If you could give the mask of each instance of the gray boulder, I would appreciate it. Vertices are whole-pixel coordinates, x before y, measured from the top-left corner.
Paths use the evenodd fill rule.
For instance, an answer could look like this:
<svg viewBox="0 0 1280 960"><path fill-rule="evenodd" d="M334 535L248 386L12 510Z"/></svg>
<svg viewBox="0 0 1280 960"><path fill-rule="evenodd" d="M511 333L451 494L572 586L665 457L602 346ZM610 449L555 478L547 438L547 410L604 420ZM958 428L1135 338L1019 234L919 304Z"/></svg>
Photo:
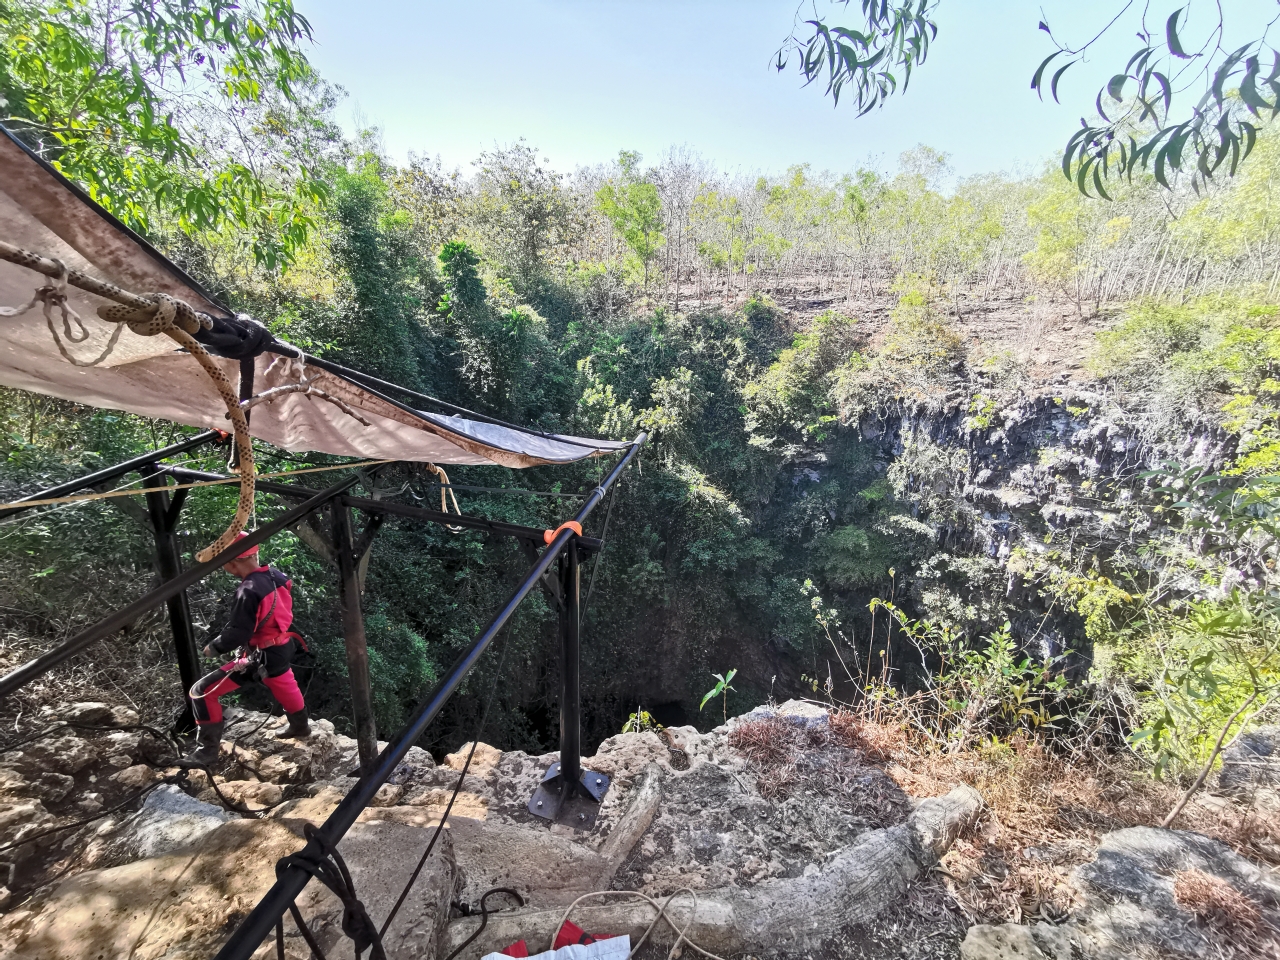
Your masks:
<svg viewBox="0 0 1280 960"><path fill-rule="evenodd" d="M1280 785L1280 726L1260 726L1244 734L1222 754L1222 767L1219 779L1221 790L1232 792L1245 792L1254 787L1264 786L1271 787Z"/></svg>
<svg viewBox="0 0 1280 960"><path fill-rule="evenodd" d="M1213 958L1232 955L1224 933L1199 921L1193 912L1178 902L1174 892L1179 873L1197 870L1220 880L1253 902L1265 918L1280 929L1280 877L1238 856L1223 843L1195 833L1144 827L1117 830L1102 837L1095 860L1076 869L1074 880L1080 905L1064 929L1090 947L1085 953L1101 960L1128 960L1135 956L1152 955L1175 958Z"/></svg>
<svg viewBox="0 0 1280 960"><path fill-rule="evenodd" d="M216 806L194 799L173 785L162 785L148 795L139 813L124 825L114 839L124 854L131 859L143 859L162 856L194 844L220 825L237 817Z"/></svg>

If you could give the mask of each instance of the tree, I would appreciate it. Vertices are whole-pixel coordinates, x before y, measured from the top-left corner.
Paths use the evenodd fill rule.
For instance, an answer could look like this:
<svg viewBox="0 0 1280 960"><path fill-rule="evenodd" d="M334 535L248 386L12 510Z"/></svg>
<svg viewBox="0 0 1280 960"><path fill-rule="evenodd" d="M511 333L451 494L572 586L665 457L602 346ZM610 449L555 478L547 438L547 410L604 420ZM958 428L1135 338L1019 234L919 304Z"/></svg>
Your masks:
<svg viewBox="0 0 1280 960"><path fill-rule="evenodd" d="M288 0L13 0L0 6L0 107L5 125L129 226L153 234L171 221L185 234L228 228L251 231L253 258L272 270L302 245L312 224L311 209L326 193L311 157L296 154L270 171L255 162L254 150L235 148L245 124L280 128L288 110L309 109L304 97L320 83L300 47L311 39L311 27Z"/></svg>
<svg viewBox="0 0 1280 960"><path fill-rule="evenodd" d="M486 257L498 264L523 296L527 296L541 276L548 252L566 244L577 227L573 199L564 189L561 176L538 163L536 150L522 141L508 147L482 153L476 164L479 168L477 183L479 193L475 208L480 244Z"/></svg>
<svg viewBox="0 0 1280 960"><path fill-rule="evenodd" d="M1280 52L1268 45L1266 33L1229 52L1222 45L1227 20L1222 3L1208 4L1207 20L1193 19L1194 2L1170 10L1168 4L1137 5L1131 0L1114 0L1119 11L1082 45L1073 46L1058 38L1046 21L1039 24L1056 48L1041 62L1030 83L1042 97L1046 87L1056 101L1060 78L1109 32L1135 25L1140 46L1097 94L1095 122L1083 121L1064 147L1061 169L1083 194L1091 190L1108 199L1105 181L1147 170L1167 189L1171 173L1182 172L1200 186L1222 170L1230 177L1255 146L1261 120L1280 116ZM850 88L860 117L900 90L905 93L914 69L924 64L937 31L936 14L941 0L861 0L862 21L851 27L829 25L826 18L803 19L797 11L796 27L779 50L775 65L780 72L796 57L806 84L826 77L826 91L837 104L841 94ZM1182 93L1200 92L1193 106L1183 108ZM850 0L828 0L847 8Z"/></svg>
<svg viewBox="0 0 1280 960"><path fill-rule="evenodd" d="M412 242L409 215L390 206L382 161L373 154L356 157L351 171L336 172L331 216L336 230L330 244L335 263L342 268L350 285L346 316L334 332L338 347L352 364L374 374L405 385L425 387L420 361L427 347L420 319L425 311L424 290L420 289L417 252Z"/></svg>
<svg viewBox="0 0 1280 960"><path fill-rule="evenodd" d="M637 152L620 151L619 158L620 177L601 186L596 195L599 208L622 238L631 254L642 268L644 288L648 290L650 267L666 242L662 231L661 202L657 188L647 177L641 177L636 171L642 156Z"/></svg>

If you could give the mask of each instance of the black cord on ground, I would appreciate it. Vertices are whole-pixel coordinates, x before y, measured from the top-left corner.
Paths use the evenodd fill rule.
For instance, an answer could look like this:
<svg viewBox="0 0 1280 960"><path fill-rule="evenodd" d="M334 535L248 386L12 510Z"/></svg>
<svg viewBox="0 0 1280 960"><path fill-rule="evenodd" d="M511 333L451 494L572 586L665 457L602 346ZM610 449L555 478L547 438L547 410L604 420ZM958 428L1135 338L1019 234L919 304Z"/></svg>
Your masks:
<svg viewBox="0 0 1280 960"><path fill-rule="evenodd" d="M410 892L433 849L442 831L463 784L477 746L486 724L497 690L510 641L511 628L509 623L506 629L504 641L497 665L494 681L468 755L446 808L424 852L379 932L380 936L384 935Z"/></svg>
<svg viewBox="0 0 1280 960"><path fill-rule="evenodd" d="M481 935L487 925L487 921L489 913L486 901L492 894L503 893L515 898L521 908L526 905L524 899L514 888L496 887L487 891L482 895L480 903L481 923L475 932L449 955L445 960L453 960L468 946Z"/></svg>

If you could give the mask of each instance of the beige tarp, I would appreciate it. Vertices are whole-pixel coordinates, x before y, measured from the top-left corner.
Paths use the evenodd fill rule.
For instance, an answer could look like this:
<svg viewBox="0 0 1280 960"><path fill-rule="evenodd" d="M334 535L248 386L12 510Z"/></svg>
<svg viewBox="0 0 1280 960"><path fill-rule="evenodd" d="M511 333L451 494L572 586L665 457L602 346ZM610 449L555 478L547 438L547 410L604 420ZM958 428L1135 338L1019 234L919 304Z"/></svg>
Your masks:
<svg viewBox="0 0 1280 960"><path fill-rule="evenodd" d="M331 403L295 394L253 408L250 431L255 437L289 451L456 464L492 464L513 467L569 462L622 449L626 443L570 437L550 437L477 420L404 410L346 378L308 367L306 373L316 386L360 411L371 426L364 426ZM228 429L225 407L200 367L167 336L140 337L125 329L111 355L97 367L76 367L61 356L39 306L19 317L0 319L0 384L81 403L206 428ZM139 294L166 292L214 318L230 319L230 314L177 269L0 130L0 239ZM97 320L96 307L106 301L71 287L67 298L90 332L89 340L65 345L75 357L89 361L101 353L115 327ZM25 304L46 278L26 268L0 260L0 306ZM255 359L254 393L298 380L296 363L266 352ZM219 358L233 384L239 381L239 361Z"/></svg>

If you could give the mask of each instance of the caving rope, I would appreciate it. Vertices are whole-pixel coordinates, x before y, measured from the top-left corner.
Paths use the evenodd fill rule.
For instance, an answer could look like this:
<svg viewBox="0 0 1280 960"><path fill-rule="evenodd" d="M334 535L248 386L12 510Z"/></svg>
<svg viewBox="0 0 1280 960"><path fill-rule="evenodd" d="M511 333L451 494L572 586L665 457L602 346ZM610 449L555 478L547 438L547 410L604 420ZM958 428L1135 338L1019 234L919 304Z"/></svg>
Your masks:
<svg viewBox="0 0 1280 960"><path fill-rule="evenodd" d="M41 303L47 324L61 355L75 366L85 367L99 365L112 353L125 326L138 336L167 335L190 353L202 367L225 404L232 425L238 463L234 468L240 477L240 490L235 514L229 526L216 541L196 554L197 562L205 563L229 547L243 529L253 507L255 486L254 458L247 423L235 390L226 375L203 346L192 336L203 329L212 329L212 321L197 314L189 304L163 293L154 293L144 297L132 294L112 284L94 280L94 293L118 302L97 307L98 317L115 327L104 351L92 361L79 360L71 355L58 334L53 315L55 308L60 313L64 336L72 343L81 343L90 335L78 313L67 302L68 269L60 260L50 260L5 243L0 243L1 258L52 277L53 282L40 287L25 306L3 309L3 316L19 316Z"/></svg>
<svg viewBox="0 0 1280 960"><path fill-rule="evenodd" d="M209 377L226 408L226 416L231 422L236 455L229 469L239 476L239 494L236 510L229 526L214 543L196 553L197 562L205 563L231 546L250 518L254 508L256 470L245 410L261 402L270 403L292 392L326 400L367 427L370 423L344 402L315 386L299 359L294 361L299 382L271 388L242 402L225 373L194 334L213 327L213 321L183 301L161 292L142 296L68 268L59 260L46 258L0 240L0 258L48 276L53 281L38 288L27 303L18 307L0 307L0 317L16 317L41 304L50 334L63 358L77 367L97 367L112 354L125 327L138 336L166 335L188 351ZM102 354L89 361L72 356L65 343L81 344L91 336L82 318L67 302L67 282L116 303L97 307L98 318L115 327ZM56 310L63 329L60 337L54 314Z"/></svg>
<svg viewBox="0 0 1280 960"><path fill-rule="evenodd" d="M428 463L424 465L428 471L438 476L441 480L440 491L440 497L441 501L440 512L445 514L449 512L446 500L446 491L452 500L454 512L461 517L462 513L448 477L444 469L433 463ZM446 528L453 533L460 533L466 528L445 524Z"/></svg>

